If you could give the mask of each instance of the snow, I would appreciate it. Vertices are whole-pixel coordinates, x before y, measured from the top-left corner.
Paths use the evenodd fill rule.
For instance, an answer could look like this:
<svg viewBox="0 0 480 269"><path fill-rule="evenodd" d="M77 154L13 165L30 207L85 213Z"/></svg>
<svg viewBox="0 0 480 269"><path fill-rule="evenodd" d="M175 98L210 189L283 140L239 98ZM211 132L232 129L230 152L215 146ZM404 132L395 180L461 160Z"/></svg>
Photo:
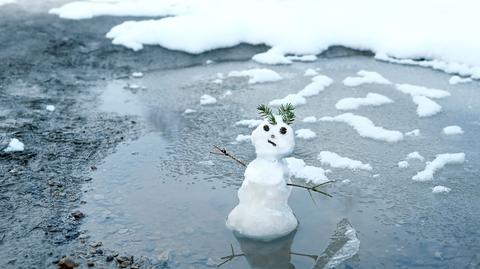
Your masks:
<svg viewBox="0 0 480 269"><path fill-rule="evenodd" d="M422 161L424 161L424 157L423 156L418 153L420 152L415 151L410 153L409 153L406 158L406 160L410 160L415 159Z"/></svg>
<svg viewBox="0 0 480 269"><path fill-rule="evenodd" d="M463 134L464 132L460 126L453 125L445 127L442 131L444 135L452 135Z"/></svg>
<svg viewBox="0 0 480 269"><path fill-rule="evenodd" d="M465 158L465 153L445 153L443 154L438 154L435 159L431 162L427 163L427 164L424 170L417 173L412 179L418 181L425 181L432 180L435 172L442 168L448 164L460 164L464 162Z"/></svg>
<svg viewBox="0 0 480 269"><path fill-rule="evenodd" d="M259 2L254 0L234 1L208 0L200 1L149 0L93 1L71 2L49 12L63 18L78 19L104 15L129 16L168 16L164 18L124 22L112 28L106 36L115 44L122 45L135 50L142 49L144 45L160 45L166 48L193 53L201 53L210 50L235 46L244 43L255 45L264 44L275 49L278 61L289 60L284 55L316 55L334 45L373 51L378 59L388 60L408 64L415 64L465 75L480 75L480 55L475 51L480 45L480 37L474 34L480 19L476 17L479 6L478 1L460 0L454 2L429 0L421 1L408 0L396 2L376 0L350 1L346 0L336 1L287 0L283 1L268 0ZM408 58L418 59L424 57L425 61L414 61ZM408 21L404 18L408 13Z"/></svg>
<svg viewBox="0 0 480 269"><path fill-rule="evenodd" d="M134 72L130 75L135 78L140 78L144 76L145 75L141 72Z"/></svg>
<svg viewBox="0 0 480 269"><path fill-rule="evenodd" d="M449 80L449 84L453 85L457 84L464 83L472 82L472 79L470 78L464 78L457 76L452 76Z"/></svg>
<svg viewBox="0 0 480 269"><path fill-rule="evenodd" d="M318 75L318 72L315 70L310 68L306 70L304 74L304 76L314 76Z"/></svg>
<svg viewBox="0 0 480 269"><path fill-rule="evenodd" d="M46 105L45 109L48 111L52 112L56 110L54 109L56 109L54 105Z"/></svg>
<svg viewBox="0 0 480 269"><path fill-rule="evenodd" d="M418 136L420 135L420 131L419 129L415 129L413 130L405 133L406 136L414 137L412 136Z"/></svg>
<svg viewBox="0 0 480 269"><path fill-rule="evenodd" d="M12 139L11 139L8 145L3 151L6 152L14 152L23 151L24 149L24 145L22 142L15 138L14 138Z"/></svg>
<svg viewBox="0 0 480 269"><path fill-rule="evenodd" d="M436 99L447 97L451 95L450 93L444 90L427 88L426 87L408 84L396 84L396 89L402 92L403 93L408 94L412 96L422 96L430 98L438 98Z"/></svg>
<svg viewBox="0 0 480 269"><path fill-rule="evenodd" d="M357 170L358 169L370 171L372 168L370 164L365 164L358 160L356 160L341 156L336 153L328 151L321 151L319 155L318 154L318 158L322 164L326 164L332 166L330 167L339 168L345 168L353 170Z"/></svg>
<svg viewBox="0 0 480 269"><path fill-rule="evenodd" d="M214 80L213 79L213 83L218 84L222 84L223 82L223 80L219 78L218 78Z"/></svg>
<svg viewBox="0 0 480 269"><path fill-rule="evenodd" d="M307 116L309 117L305 117L302 121L302 122L307 123L313 123L317 121L317 118L314 116Z"/></svg>
<svg viewBox="0 0 480 269"><path fill-rule="evenodd" d="M256 127L263 122L263 120L255 119L249 119L245 120L236 121L235 126L245 126L249 128L254 128Z"/></svg>
<svg viewBox="0 0 480 269"><path fill-rule="evenodd" d="M403 140L403 135L401 132L394 130L389 130L382 127L375 126L371 120L366 117L361 116L350 113L346 113L333 117L322 117L319 121L332 122L342 122L347 124L354 128L360 136L373 139L387 142L392 143L397 142Z"/></svg>
<svg viewBox="0 0 480 269"><path fill-rule="evenodd" d="M407 161L403 160L403 161L398 162L398 167L401 168L408 168L409 164Z"/></svg>
<svg viewBox="0 0 480 269"><path fill-rule="evenodd" d="M17 1L15 0L0 0L0 6L8 4L14 3Z"/></svg>
<svg viewBox="0 0 480 269"><path fill-rule="evenodd" d="M291 56L286 56L286 58L292 61L307 62L312 62L317 60L317 57L314 55L293 55Z"/></svg>
<svg viewBox="0 0 480 269"><path fill-rule="evenodd" d="M183 113L184 114L191 114L196 112L196 110L187 108Z"/></svg>
<svg viewBox="0 0 480 269"><path fill-rule="evenodd" d="M318 75L312 78L312 82L305 87L305 88L298 92L298 95L305 97L309 97L312 96L317 95L327 87L331 85L333 82L333 80L327 76L323 75Z"/></svg>
<svg viewBox="0 0 480 269"><path fill-rule="evenodd" d="M269 104L271 106L280 106L283 104L287 104L289 103L293 105L293 106L297 106L302 105L306 103L306 99L302 96L298 94L289 94L283 98L270 101Z"/></svg>
<svg viewBox="0 0 480 269"><path fill-rule="evenodd" d="M222 96L222 98L224 98L233 94L231 90L227 90L227 92L226 90Z"/></svg>
<svg viewBox="0 0 480 269"><path fill-rule="evenodd" d="M297 158L291 157L287 157L289 158L285 158L288 168L290 172L295 178L304 179L306 183L321 184L330 181L325 174L325 170L320 167L311 166L307 166L303 160Z"/></svg>
<svg viewBox="0 0 480 269"><path fill-rule="evenodd" d="M213 62L215 61L209 59L205 61L205 64L208 65L215 63Z"/></svg>
<svg viewBox="0 0 480 269"><path fill-rule="evenodd" d="M248 77L250 78L248 82L251 84L259 83L272 82L282 80L282 77L276 72L272 70L264 68L260 68L262 69L252 69L240 71L232 71L227 75L230 77Z"/></svg>
<svg viewBox="0 0 480 269"><path fill-rule="evenodd" d="M355 110L362 106L380 106L386 104L393 103L394 101L387 97L383 95L375 93L368 93L365 98L354 98L352 97L348 98L344 98L338 101L335 105L336 109L343 110Z"/></svg>
<svg viewBox="0 0 480 269"><path fill-rule="evenodd" d="M309 129L300 129L295 131L296 137L301 138L307 140L308 140L312 139L316 137L316 133Z"/></svg>
<svg viewBox="0 0 480 269"><path fill-rule="evenodd" d="M237 136L235 140L237 142L245 142L250 140L251 138L251 136L249 135L240 134L238 135Z"/></svg>
<svg viewBox="0 0 480 269"><path fill-rule="evenodd" d="M203 105L211 105L216 103L217 102L216 98L213 97L209 95L205 94L201 96L200 100L200 104Z"/></svg>
<svg viewBox="0 0 480 269"><path fill-rule="evenodd" d="M427 97L423 96L413 96L412 99L413 101L417 106L416 112L419 117L428 117L437 114L442 111L442 107L432 100Z"/></svg>
<svg viewBox="0 0 480 269"><path fill-rule="evenodd" d="M448 193L452 190L450 188L443 186L439 185L432 188L432 193L436 194L439 193Z"/></svg>
<svg viewBox="0 0 480 269"><path fill-rule="evenodd" d="M257 54L252 57L252 61L253 60L259 63L266 64L274 65L279 64L291 64L292 62L293 61L284 56L284 53L280 50L276 48L272 48L267 51L266 52Z"/></svg>
<svg viewBox="0 0 480 269"><path fill-rule="evenodd" d="M362 70L357 73L358 77L348 77L343 80L343 83L345 86L354 87L364 84L370 83L385 84L391 84L391 82L383 77L383 76L376 72Z"/></svg>

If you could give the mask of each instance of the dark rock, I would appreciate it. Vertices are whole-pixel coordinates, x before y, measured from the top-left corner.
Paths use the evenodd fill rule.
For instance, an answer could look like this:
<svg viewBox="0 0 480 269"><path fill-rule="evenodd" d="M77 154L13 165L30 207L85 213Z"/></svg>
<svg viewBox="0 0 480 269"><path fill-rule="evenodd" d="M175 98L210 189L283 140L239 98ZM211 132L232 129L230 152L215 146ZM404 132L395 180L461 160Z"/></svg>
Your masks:
<svg viewBox="0 0 480 269"><path fill-rule="evenodd" d="M85 217L85 214L82 212L78 210L76 211L75 211L71 213L72 217L76 220L79 220Z"/></svg>
<svg viewBox="0 0 480 269"><path fill-rule="evenodd" d="M79 266L79 264L77 263L71 258L67 256L68 257L61 258L57 265L60 267L58 268L66 269L70 269L75 268Z"/></svg>
<svg viewBox="0 0 480 269"><path fill-rule="evenodd" d="M111 255L107 255L106 257L106 261L109 262L111 262L112 261L114 257Z"/></svg>

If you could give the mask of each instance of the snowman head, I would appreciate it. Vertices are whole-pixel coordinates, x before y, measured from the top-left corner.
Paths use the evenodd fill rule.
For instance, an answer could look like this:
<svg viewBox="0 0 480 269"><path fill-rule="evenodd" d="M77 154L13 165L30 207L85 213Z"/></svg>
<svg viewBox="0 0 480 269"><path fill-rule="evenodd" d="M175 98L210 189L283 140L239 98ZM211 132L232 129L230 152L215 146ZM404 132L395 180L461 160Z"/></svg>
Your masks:
<svg viewBox="0 0 480 269"><path fill-rule="evenodd" d="M282 105L278 110L278 115L273 115L272 110L264 105L261 105L257 108L260 114L264 117L264 121L252 132L251 139L256 151L257 157L261 158L280 159L287 156L292 153L295 145L293 129L289 125L294 122L295 116L293 112L294 108L290 103L286 105Z"/></svg>

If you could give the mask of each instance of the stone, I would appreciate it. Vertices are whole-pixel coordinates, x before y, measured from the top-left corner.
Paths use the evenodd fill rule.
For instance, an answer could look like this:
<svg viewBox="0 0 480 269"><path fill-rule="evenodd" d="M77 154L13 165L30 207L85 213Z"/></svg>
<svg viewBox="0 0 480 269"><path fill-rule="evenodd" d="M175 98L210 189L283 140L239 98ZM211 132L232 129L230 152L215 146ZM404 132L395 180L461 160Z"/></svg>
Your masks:
<svg viewBox="0 0 480 269"><path fill-rule="evenodd" d="M67 257L62 258L58 263L58 266L63 269L70 269L75 268L79 266L79 264L77 263L71 258L67 256Z"/></svg>

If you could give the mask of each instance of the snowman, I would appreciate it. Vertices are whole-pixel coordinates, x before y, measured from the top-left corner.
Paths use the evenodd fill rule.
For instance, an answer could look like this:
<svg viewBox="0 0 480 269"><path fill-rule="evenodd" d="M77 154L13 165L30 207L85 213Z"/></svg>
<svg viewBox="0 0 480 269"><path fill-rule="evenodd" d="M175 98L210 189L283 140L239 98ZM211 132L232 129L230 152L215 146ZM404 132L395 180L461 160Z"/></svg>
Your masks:
<svg viewBox="0 0 480 269"><path fill-rule="evenodd" d="M242 236L265 241L269 241L287 235L296 229L298 222L288 204L291 188L286 184L290 182L290 173L284 158L291 154L295 146L294 133L290 125L294 120L295 116L293 112L294 108L291 104L279 106L278 115L274 115L271 109L263 105L258 106L259 113L264 117L264 121L252 132L251 141L255 148L257 158L247 165L244 176L244 180L238 192L239 203L230 213L226 222L227 227Z"/></svg>

